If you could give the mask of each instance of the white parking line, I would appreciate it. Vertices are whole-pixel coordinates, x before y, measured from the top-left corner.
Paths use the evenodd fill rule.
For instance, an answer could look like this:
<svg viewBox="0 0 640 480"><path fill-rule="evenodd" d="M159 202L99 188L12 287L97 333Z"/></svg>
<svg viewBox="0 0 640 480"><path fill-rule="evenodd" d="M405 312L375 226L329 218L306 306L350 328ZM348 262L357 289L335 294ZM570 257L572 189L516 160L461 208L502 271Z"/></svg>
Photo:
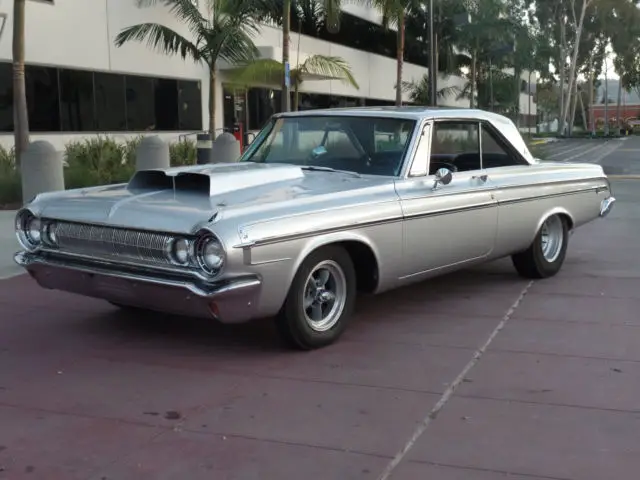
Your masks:
<svg viewBox="0 0 640 480"><path fill-rule="evenodd" d="M393 471L400 463L433 421L451 397L456 389L463 381L469 372L477 363L498 334L505 326L528 292L535 281L531 281L523 289L516 300L507 311L499 323L482 346L476 351L473 357L462 370L445 391L439 400L418 426L412 435L403 447L388 464L384 470L378 478L378 480L387 480Z"/></svg>
<svg viewBox="0 0 640 480"><path fill-rule="evenodd" d="M568 162L574 159L585 155L588 153L604 148L608 145L608 141L607 143L601 144L596 146L580 152L567 158L563 158L562 161L564 162Z"/></svg>
<svg viewBox="0 0 640 480"><path fill-rule="evenodd" d="M554 153L549 157L552 158L559 155L563 155L567 153L585 148L586 144L581 144L577 146L572 148L561 150L559 149L554 151L557 153Z"/></svg>

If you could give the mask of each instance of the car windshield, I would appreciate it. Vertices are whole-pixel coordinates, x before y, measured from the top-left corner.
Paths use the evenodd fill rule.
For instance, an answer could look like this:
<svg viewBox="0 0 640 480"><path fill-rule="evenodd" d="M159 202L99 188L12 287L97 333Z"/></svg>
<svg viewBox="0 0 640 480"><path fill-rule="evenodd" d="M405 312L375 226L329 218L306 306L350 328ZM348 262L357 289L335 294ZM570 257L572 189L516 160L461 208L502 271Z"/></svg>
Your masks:
<svg viewBox="0 0 640 480"><path fill-rule="evenodd" d="M327 170L337 170L354 172L359 174L397 176L400 172L406 150L412 136L416 121L402 118L384 118L341 115L329 116L316 116L282 117L273 119L259 134L240 161L263 163L285 163Z"/></svg>

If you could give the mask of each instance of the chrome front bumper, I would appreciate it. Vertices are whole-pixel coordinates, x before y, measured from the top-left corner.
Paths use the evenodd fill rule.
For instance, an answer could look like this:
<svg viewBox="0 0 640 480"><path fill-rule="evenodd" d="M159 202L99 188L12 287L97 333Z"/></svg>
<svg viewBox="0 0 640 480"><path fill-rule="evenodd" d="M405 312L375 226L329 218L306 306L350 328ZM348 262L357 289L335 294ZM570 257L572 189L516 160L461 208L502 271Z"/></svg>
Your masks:
<svg viewBox="0 0 640 480"><path fill-rule="evenodd" d="M223 323L241 323L260 316L258 310L261 282L258 277L245 277L206 284L196 283L189 279L138 270L126 270L102 263L91 264L87 262L60 260L23 251L15 254L14 259L17 264L25 268L41 287L63 291L106 300L115 303L173 314L215 319Z"/></svg>
<svg viewBox="0 0 640 480"><path fill-rule="evenodd" d="M616 199L612 196L602 200L600 207L600 217L606 217L611 211L615 203Z"/></svg>

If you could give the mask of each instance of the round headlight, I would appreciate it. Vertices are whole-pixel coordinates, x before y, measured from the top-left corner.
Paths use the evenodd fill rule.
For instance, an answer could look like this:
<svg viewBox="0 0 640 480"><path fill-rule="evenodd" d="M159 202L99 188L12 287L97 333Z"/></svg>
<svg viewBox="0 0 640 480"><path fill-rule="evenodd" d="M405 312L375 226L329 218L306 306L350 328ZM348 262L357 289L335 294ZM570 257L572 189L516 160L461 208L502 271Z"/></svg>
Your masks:
<svg viewBox="0 0 640 480"><path fill-rule="evenodd" d="M41 239L41 220L35 217L31 217L27 222L26 228L26 232L28 236L31 243L36 244L40 243Z"/></svg>
<svg viewBox="0 0 640 480"><path fill-rule="evenodd" d="M56 223L46 223L43 229L43 241L49 245L53 246L57 246L57 242Z"/></svg>
<svg viewBox="0 0 640 480"><path fill-rule="evenodd" d="M207 235L199 239L197 249L197 260L201 267L207 272L211 274L218 274L223 267L225 260L225 254L224 249L220 241L214 235Z"/></svg>
<svg viewBox="0 0 640 480"><path fill-rule="evenodd" d="M183 238L179 238L174 242L173 247L173 258L176 263L183 265L189 263L189 254L190 246L189 241Z"/></svg>
<svg viewBox="0 0 640 480"><path fill-rule="evenodd" d="M16 215L15 222L15 229L17 238L21 246L27 250L33 250L39 247L41 240L41 221L32 214L29 210L26 209L21 211Z"/></svg>

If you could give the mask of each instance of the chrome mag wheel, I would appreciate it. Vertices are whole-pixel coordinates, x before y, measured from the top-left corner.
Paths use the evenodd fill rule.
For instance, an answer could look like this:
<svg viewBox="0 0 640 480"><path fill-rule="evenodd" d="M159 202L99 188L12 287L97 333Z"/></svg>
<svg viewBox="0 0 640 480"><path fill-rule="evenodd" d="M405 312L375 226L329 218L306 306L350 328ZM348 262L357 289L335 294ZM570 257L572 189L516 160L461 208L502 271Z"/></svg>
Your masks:
<svg viewBox="0 0 640 480"><path fill-rule="evenodd" d="M323 332L332 328L339 320L344 310L347 298L346 276L339 264L332 260L325 260L316 265L306 279L303 295L303 304L305 319L310 328L317 332Z"/></svg>
<svg viewBox="0 0 640 480"><path fill-rule="evenodd" d="M550 263L554 262L558 257L562 250L564 239L564 233L562 219L557 215L553 215L544 222L541 229L541 247L543 256L546 261Z"/></svg>

